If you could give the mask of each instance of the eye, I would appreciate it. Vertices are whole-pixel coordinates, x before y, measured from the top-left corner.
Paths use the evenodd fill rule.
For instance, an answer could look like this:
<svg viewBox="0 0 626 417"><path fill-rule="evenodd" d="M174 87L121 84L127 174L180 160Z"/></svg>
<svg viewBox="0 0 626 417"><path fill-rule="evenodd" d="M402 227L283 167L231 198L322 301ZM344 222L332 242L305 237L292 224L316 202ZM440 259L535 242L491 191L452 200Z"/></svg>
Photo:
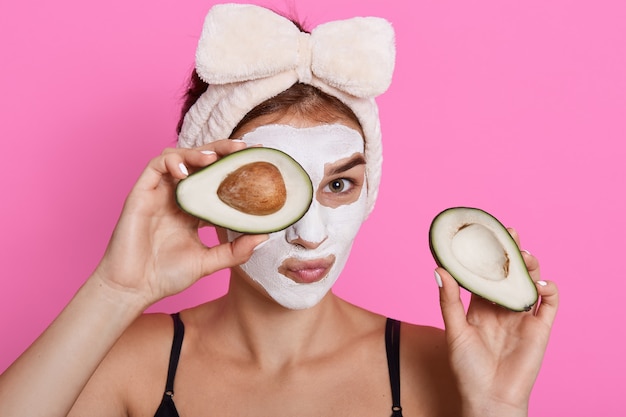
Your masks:
<svg viewBox="0 0 626 417"><path fill-rule="evenodd" d="M344 178L335 179L328 183L324 190L325 191L333 193L342 193L351 190L354 184L351 180Z"/></svg>

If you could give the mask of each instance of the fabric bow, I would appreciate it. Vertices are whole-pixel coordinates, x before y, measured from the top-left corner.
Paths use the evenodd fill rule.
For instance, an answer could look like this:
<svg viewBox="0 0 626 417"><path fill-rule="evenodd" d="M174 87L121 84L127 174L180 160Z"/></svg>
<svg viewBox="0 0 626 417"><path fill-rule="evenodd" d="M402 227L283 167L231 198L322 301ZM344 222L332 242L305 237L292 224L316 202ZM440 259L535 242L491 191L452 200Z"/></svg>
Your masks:
<svg viewBox="0 0 626 417"><path fill-rule="evenodd" d="M318 26L310 34L301 32L291 21L267 9L255 5L226 4L213 7L206 17L196 54L196 72L208 84L223 84L260 79L291 70L296 71L299 82L310 83L312 76L320 79L325 83L344 92L360 98L373 98L387 90L391 81L395 59L394 31L389 22L384 19L375 17L360 17L326 23Z"/></svg>

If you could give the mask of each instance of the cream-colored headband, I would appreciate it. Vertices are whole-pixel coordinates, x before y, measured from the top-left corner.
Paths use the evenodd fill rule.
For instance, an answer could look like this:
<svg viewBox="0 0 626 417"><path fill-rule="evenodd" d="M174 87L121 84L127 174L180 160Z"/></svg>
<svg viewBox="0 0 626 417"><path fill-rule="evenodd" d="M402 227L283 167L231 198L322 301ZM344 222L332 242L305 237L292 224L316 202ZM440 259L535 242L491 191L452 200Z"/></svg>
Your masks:
<svg viewBox="0 0 626 417"><path fill-rule="evenodd" d="M361 17L327 23L317 26L310 34L301 32L291 21L267 9L255 5L225 4L214 6L207 14L196 52L196 70L200 78L210 85L185 115L178 142L180 147L195 147L220 139L228 138L232 131L247 113L262 102L279 94L298 82L309 84L337 98L349 107L359 119L365 138L366 173L368 185L368 213L372 210L378 191L382 162L382 147L378 109L374 98L387 90L391 81L395 60L395 47L394 32L389 22L381 18Z"/></svg>

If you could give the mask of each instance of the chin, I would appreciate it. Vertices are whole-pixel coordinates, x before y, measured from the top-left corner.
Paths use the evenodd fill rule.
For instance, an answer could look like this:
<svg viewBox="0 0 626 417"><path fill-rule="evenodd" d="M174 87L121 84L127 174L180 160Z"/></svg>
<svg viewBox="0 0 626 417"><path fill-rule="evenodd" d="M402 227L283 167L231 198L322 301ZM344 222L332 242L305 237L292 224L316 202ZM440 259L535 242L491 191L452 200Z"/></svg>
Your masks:
<svg viewBox="0 0 626 417"><path fill-rule="evenodd" d="M290 310L303 310L308 309L314 307L319 304L326 295L326 294L321 296L307 297L303 297L283 299L278 299L271 296L273 300L283 307Z"/></svg>
<svg viewBox="0 0 626 417"><path fill-rule="evenodd" d="M275 302L288 309L293 310L301 310L311 308L319 304L330 291L338 277L331 273L318 282L303 284L296 283L290 279L282 276L279 282L274 282L269 285L261 285Z"/></svg>

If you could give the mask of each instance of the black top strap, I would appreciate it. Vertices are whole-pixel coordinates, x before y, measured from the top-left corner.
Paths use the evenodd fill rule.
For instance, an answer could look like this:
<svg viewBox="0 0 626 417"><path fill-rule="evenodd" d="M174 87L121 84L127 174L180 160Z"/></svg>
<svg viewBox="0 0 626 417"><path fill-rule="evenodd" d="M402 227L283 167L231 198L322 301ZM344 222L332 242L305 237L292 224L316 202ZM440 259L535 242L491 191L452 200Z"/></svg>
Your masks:
<svg viewBox="0 0 626 417"><path fill-rule="evenodd" d="M390 380L392 396L392 412L391 417L402 417L402 408L400 404L400 369L399 364L400 354L400 322L394 319L388 318L386 324L385 337L387 358ZM174 334L171 351L165 392L161 403L154 417L179 417L173 401L174 390L173 389L175 376L179 360L184 334L184 325L177 312L171 315L174 322Z"/></svg>
<svg viewBox="0 0 626 417"><path fill-rule="evenodd" d="M402 409L400 401L400 348L400 321L394 319L388 318L386 324L386 328L385 337L387 357L391 388L392 396L392 412L391 417L402 417Z"/></svg>
<svg viewBox="0 0 626 417"><path fill-rule="evenodd" d="M179 417L173 400L174 390L174 380L179 360L184 334L184 325L177 313L171 315L174 323L174 332L172 346L169 361L168 372L165 391L161 402L154 416L157 417Z"/></svg>
<svg viewBox="0 0 626 417"><path fill-rule="evenodd" d="M170 396L173 396L174 392L174 380L179 360L184 334L184 325L178 313L171 314L174 324L174 333L169 363L167 379L165 393Z"/></svg>

